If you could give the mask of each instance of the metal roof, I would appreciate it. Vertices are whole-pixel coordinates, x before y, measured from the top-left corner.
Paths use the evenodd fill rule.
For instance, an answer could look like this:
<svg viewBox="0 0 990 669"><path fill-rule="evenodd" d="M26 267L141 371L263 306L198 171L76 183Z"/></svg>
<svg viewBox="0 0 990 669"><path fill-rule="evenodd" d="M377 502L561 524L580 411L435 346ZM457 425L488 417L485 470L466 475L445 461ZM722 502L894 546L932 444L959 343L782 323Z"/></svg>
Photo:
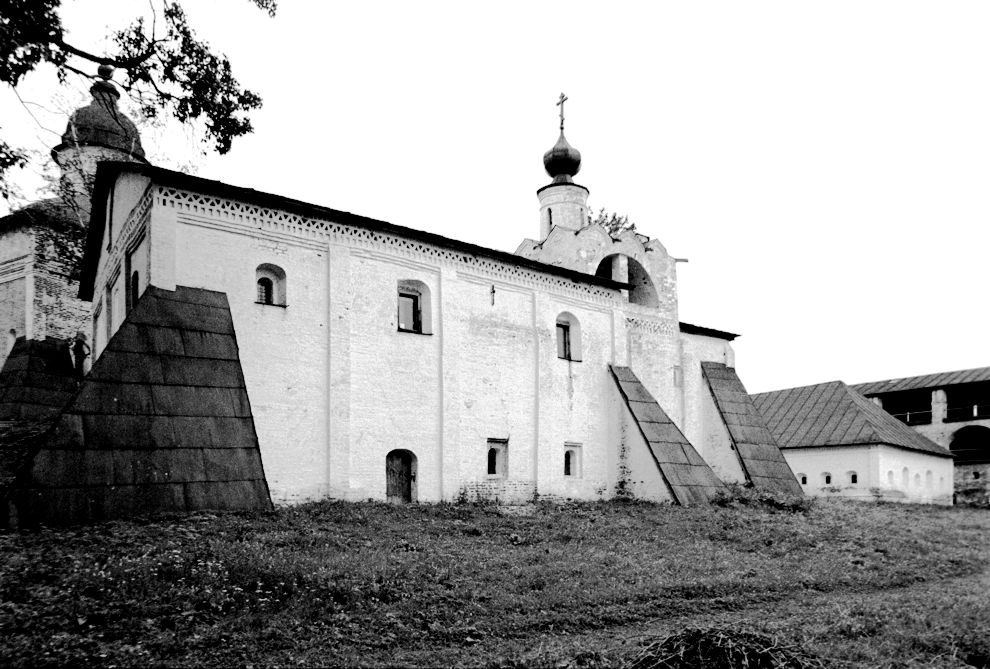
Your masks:
<svg viewBox="0 0 990 669"><path fill-rule="evenodd" d="M882 393L918 389L934 389L948 386L980 382L990 381L990 367L977 368L886 380L862 383L851 386L854 390L864 395L876 395Z"/></svg>
<svg viewBox="0 0 990 669"><path fill-rule="evenodd" d="M105 161L98 164L93 195L91 221L104 220L107 199L106 194L120 174L127 172L144 175L157 184L233 199L265 207L296 213L302 216L324 219L378 232L387 233L476 256L494 259L501 262L568 279L579 284L595 285L618 291L629 288L629 284L563 267L548 264L514 254L444 237L437 234L406 227L273 194L202 178L142 163ZM90 225L81 268L79 299L92 300L97 267L103 244L104 225Z"/></svg>
<svg viewBox="0 0 990 669"><path fill-rule="evenodd" d="M841 381L757 394L751 396L781 448L798 448L884 444L946 457L952 457L948 451L905 425Z"/></svg>

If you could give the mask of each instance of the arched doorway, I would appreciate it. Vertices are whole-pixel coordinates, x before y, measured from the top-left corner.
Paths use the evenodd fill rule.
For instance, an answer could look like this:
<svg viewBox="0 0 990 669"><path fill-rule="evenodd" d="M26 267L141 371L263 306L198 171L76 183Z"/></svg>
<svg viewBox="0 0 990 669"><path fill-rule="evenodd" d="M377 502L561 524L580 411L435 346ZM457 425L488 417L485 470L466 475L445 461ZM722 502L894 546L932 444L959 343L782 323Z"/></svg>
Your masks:
<svg viewBox="0 0 990 669"><path fill-rule="evenodd" d="M990 463L990 428L971 424L956 431L950 444L950 450L955 457L955 465Z"/></svg>
<svg viewBox="0 0 990 669"><path fill-rule="evenodd" d="M598 277L610 279L623 283L629 284L628 299L630 303L651 307L659 307L659 298L653 283L645 268L634 258L621 254L612 254L602 259L595 273Z"/></svg>
<svg viewBox="0 0 990 669"><path fill-rule="evenodd" d="M391 503L409 503L416 500L416 457L411 451L403 449L390 451L386 457L386 488L387 500Z"/></svg>

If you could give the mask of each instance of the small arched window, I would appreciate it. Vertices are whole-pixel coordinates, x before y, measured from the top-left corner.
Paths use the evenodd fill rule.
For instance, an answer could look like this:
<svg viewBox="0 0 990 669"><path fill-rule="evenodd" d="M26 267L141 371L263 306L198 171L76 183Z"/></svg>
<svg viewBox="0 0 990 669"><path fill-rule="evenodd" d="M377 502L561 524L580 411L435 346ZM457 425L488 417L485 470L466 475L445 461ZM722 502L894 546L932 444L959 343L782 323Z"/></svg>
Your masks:
<svg viewBox="0 0 990 669"><path fill-rule="evenodd" d="M807 485L808 479L807 475L802 473L798 473L798 478L799 480L801 485Z"/></svg>
<svg viewBox="0 0 990 669"><path fill-rule="evenodd" d="M286 298L287 294L286 277L284 270L274 264L264 263L256 268L256 303L260 304L285 307L287 303Z"/></svg>
<svg viewBox="0 0 990 669"><path fill-rule="evenodd" d="M894 487L895 483L895 476L893 470L888 470L887 475L887 480L888 486L893 487Z"/></svg>
<svg viewBox="0 0 990 669"><path fill-rule="evenodd" d="M507 473L507 440L501 439L488 439L487 443L488 447L487 452L487 474L492 477L505 477Z"/></svg>
<svg viewBox="0 0 990 669"><path fill-rule="evenodd" d="M556 341L558 358L571 361L581 361L581 328L578 319L572 314L568 312L561 312L556 319Z"/></svg>
<svg viewBox="0 0 990 669"><path fill-rule="evenodd" d="M574 443L566 443L564 455L564 476L577 478L581 476L581 445Z"/></svg>
<svg viewBox="0 0 990 669"><path fill-rule="evenodd" d="M832 481L832 477L831 473L827 472L823 472L825 473L822 473L822 480L824 485L831 485Z"/></svg>
<svg viewBox="0 0 990 669"><path fill-rule="evenodd" d="M903 467L901 475L901 487L906 490L909 486L909 470L907 467Z"/></svg>
<svg viewBox="0 0 990 669"><path fill-rule="evenodd" d="M915 473L914 477L913 482L915 488L921 488L921 477L920 473Z"/></svg>
<svg viewBox="0 0 990 669"><path fill-rule="evenodd" d="M857 472L853 471L849 471L847 474L848 483L853 484L858 484L858 476Z"/></svg>
<svg viewBox="0 0 990 669"><path fill-rule="evenodd" d="M423 282L418 280L399 280L397 287L397 331L421 334L432 334L430 288Z"/></svg>
<svg viewBox="0 0 990 669"><path fill-rule="evenodd" d="M15 329L10 329L7 335L6 348L6 353L8 353L12 350L17 338L17 334Z"/></svg>

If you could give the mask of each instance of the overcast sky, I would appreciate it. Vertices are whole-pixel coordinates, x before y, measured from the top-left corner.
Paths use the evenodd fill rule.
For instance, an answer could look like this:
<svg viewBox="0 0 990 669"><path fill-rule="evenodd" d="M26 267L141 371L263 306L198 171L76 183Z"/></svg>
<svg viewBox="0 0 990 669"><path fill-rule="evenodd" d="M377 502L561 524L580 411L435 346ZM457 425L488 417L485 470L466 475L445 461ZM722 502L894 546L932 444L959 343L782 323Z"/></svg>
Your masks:
<svg viewBox="0 0 990 669"><path fill-rule="evenodd" d="M144 128L144 147L155 164L381 219L509 252L539 233L537 189L549 182L540 159L557 139L557 97L566 92L566 135L584 158L577 182L590 189L589 206L629 215L640 232L659 239L673 256L690 260L678 266L680 319L736 333L737 370L749 390L756 392L840 379L850 383L989 365L986 330L990 204L990 6L986 1L676 2L374 2L330 3L282 0L274 20L244 0L198 0L184 4L199 35L229 56L239 81L264 97L264 108L253 115L255 134L236 141L228 156L199 158L185 133ZM65 127L62 113L88 98L81 84L53 99L49 77L34 76L22 91L27 109L7 90L0 94L0 124L44 156ZM65 0L64 24L78 45L101 51L107 26L120 28L144 3ZM30 172L19 177L28 192L35 182Z"/></svg>

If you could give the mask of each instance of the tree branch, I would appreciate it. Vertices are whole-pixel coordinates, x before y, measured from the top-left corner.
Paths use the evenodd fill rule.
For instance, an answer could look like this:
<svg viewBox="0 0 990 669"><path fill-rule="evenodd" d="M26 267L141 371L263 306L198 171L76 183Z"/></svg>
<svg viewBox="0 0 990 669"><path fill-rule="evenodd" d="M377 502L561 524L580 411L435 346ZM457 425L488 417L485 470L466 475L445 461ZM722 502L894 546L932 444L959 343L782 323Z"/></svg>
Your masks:
<svg viewBox="0 0 990 669"><path fill-rule="evenodd" d="M130 58L124 59L100 56L90 53L69 44L60 37L52 41L57 46L64 51L71 54L98 64L108 65L124 69L130 69L147 61L155 52L158 40L151 40L146 51Z"/></svg>

